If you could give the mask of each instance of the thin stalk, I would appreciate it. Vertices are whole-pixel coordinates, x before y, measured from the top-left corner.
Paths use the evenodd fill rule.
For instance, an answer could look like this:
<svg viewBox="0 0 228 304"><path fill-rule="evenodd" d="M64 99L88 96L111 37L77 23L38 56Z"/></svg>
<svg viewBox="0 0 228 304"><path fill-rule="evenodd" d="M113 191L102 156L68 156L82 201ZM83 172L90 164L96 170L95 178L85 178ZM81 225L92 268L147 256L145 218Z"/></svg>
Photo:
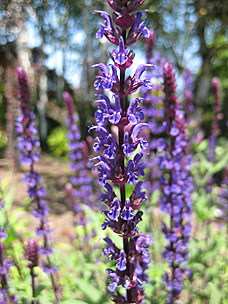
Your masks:
<svg viewBox="0 0 228 304"><path fill-rule="evenodd" d="M119 163L121 171L123 178L125 178L125 168L124 163L125 157L122 146L124 142L124 126L120 124L118 133L119 141L119 148L121 152L120 154L120 158ZM125 73L125 69L120 69L120 102L122 110L122 115L125 116L125 98L124 93ZM130 265L129 246L129 238L123 238L123 248L126 255L126 259L127 263L126 268L126 273L129 278L132 278ZM120 184L121 206L121 211L124 208L126 200L126 187L125 182L121 184ZM132 289L130 288L131 289L127 289L127 299L128 303L132 303ZM126 32L124 31L123 30L122 35L125 43L126 37Z"/></svg>
<svg viewBox="0 0 228 304"><path fill-rule="evenodd" d="M11 304L11 299L9 293L7 281L6 275L5 274L1 274L0 276L0 280L2 288L5 292L5 293L7 304ZM3 245L1 239L0 242L0 266L3 266Z"/></svg>
<svg viewBox="0 0 228 304"><path fill-rule="evenodd" d="M56 299L56 304L59 304L60 297L59 294L59 289L57 285L57 283L55 279L53 274L51 272L50 275L51 280L52 284L52 288ZM43 236L44 247L49 247L47 235L45 233ZM42 206L40 205L40 201L38 196L36 196L36 198L37 204L39 209L42 209ZM40 222L41 227L40 227L42 231L44 228L44 219L42 218ZM52 264L50 258L51 257L47 257L48 266L50 266L51 268ZM31 172L34 173L34 165L32 162L31 167ZM35 187L36 189L36 186Z"/></svg>
<svg viewBox="0 0 228 304"><path fill-rule="evenodd" d="M34 269L32 266L30 269L30 273L32 281L32 287L31 285L32 289L32 295L33 299L34 299L36 295L35 294L35 278ZM32 300L31 304L36 304L36 301L34 300Z"/></svg>
<svg viewBox="0 0 228 304"><path fill-rule="evenodd" d="M59 301L61 297L60 294L60 290L58 286L55 278L53 274L51 273L50 275L53 289L55 296L56 300L56 304L59 304ZM50 257L47 258L48 264L49 265L51 266L52 264L50 258Z"/></svg>
<svg viewBox="0 0 228 304"><path fill-rule="evenodd" d="M174 261L171 266L172 278L172 302L170 303L174 304L176 299L175 298L174 287L174 283L175 271L176 267L174 263ZM170 193L169 198L170 203L171 201L171 213L170 226L171 232L173 235L174 222L173 224L174 207L172 199L172 195ZM170 154L172 155L175 148L175 138L173 137L171 137L171 144L170 142L171 149ZM173 168L170 173L170 175L169 184L171 188L171 186L173 182ZM172 241L171 243L171 250L172 250L174 254L176 254L175 251L174 243ZM169 125L169 132L170 134L171 126L171 122Z"/></svg>

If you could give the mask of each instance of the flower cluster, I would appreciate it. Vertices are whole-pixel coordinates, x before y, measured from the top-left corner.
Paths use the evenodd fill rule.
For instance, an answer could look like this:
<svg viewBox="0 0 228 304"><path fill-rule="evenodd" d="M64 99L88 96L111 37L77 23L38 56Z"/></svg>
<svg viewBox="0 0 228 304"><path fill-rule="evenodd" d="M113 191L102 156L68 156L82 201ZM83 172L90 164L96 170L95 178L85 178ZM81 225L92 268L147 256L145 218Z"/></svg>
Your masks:
<svg viewBox="0 0 228 304"><path fill-rule="evenodd" d="M142 284L148 279L144 272L147 268L150 261L148 248L151 243L151 236L139 233L137 225L142 219L142 211L138 210L141 204L146 198L145 193L142 189L142 183L139 176L144 176L143 151L149 147L146 137L140 134L148 125L142 122L144 115L141 104L144 99L140 98L132 99L127 107L127 96L137 91L139 87L144 86L150 89L152 88L151 82L146 78L141 78L144 71L152 65L140 65L132 76L125 77L126 69L132 65L135 54L126 47L136 42L142 35L149 38L149 32L144 21L141 21L142 12L133 13L143 2L138 0L129 1L115 0L107 0L108 3L114 11L112 20L108 13L101 11L96 11L105 19L105 24L100 24L101 29L97 33L97 39L105 35L109 41L117 45L119 49L114 49L110 55L113 62L110 66L111 72L105 64L101 63L95 65L101 72L94 84L96 90L104 89L112 94L112 100L104 94L98 94L95 103L97 107L95 115L97 125L91 127L89 131L96 131L97 135L94 145L95 152L101 155L92 158L98 171L99 183L105 190L102 196L102 200L107 207L104 213L106 217L101 229L109 227L123 239L123 247L119 248L108 238L104 238L107 244L102 253L115 261L115 270L107 269L109 285L109 290L114 293L112 300L116 303L141 303L145 297ZM135 185L131 195L126 197L126 184ZM119 289L120 285L126 289L126 295L122 296Z"/></svg>
<svg viewBox="0 0 228 304"><path fill-rule="evenodd" d="M11 295L9 291L8 281L8 277L9 269L14 266L10 261L8 258L5 258L4 241L7 237L7 235L4 231L4 227L0 225L0 303L4 304L11 303L15 303L19 301L15 295ZM4 207L3 203L3 199L1 197L0 202L0 210L2 210L3 212Z"/></svg>
<svg viewBox="0 0 228 304"><path fill-rule="evenodd" d="M78 119L75 110L73 99L69 93L65 92L63 96L64 101L67 107L68 113L68 117L66 121L68 132L67 134L69 142L69 149L70 167L74 174L71 178L71 184L73 185L73 189L69 184L67 187L67 191L69 199L70 198L74 214L78 216L77 224L85 226L86 224L86 220L85 215L82 208L81 203L85 204L92 208L96 205L94 203L97 199L100 193L97 189L91 166L89 159L90 151L93 145L93 139L89 136L86 141L80 141L81 135L76 123Z"/></svg>
<svg viewBox="0 0 228 304"><path fill-rule="evenodd" d="M28 266L30 269L35 267L38 266L39 255L38 250L38 243L36 239L29 239L26 249L26 253L25 254L26 258L29 262Z"/></svg>
<svg viewBox="0 0 228 304"><path fill-rule="evenodd" d="M180 106L175 95L175 77L172 66L169 62L165 62L163 69L165 100L165 117L167 140L161 139L159 150L160 152L160 166L164 173L161 179L161 187L162 191L161 204L161 209L165 211L170 218L170 225L163 223L163 231L166 237L168 243L163 254L164 259L166 259L170 266L170 270L166 272L164 278L167 288L167 304L177 304L181 293L184 276L190 273L186 264L189 255L188 250L188 243L191 230L191 226L190 222L192 205L191 198L191 193L193 189L191 175L190 177L191 157L186 152L188 141L185 119L185 115Z"/></svg>
<svg viewBox="0 0 228 304"><path fill-rule="evenodd" d="M42 182L40 174L35 167L35 163L39 162L40 155L37 149L40 145L39 139L37 135L37 130L35 126L35 115L31 108L28 80L25 72L22 67L17 67L17 74L18 86L19 92L18 96L20 103L20 114L17 118L16 127L16 132L18 136L18 148L20 151L20 164L29 166L29 172L25 174L23 181L28 184L28 192L29 196L32 200L33 209L31 213L39 221L39 225L36 229L36 236L42 236L43 240L43 244L39 249L39 254L46 256L42 266L44 271L45 272L50 274L53 282L53 273L57 271L56 266L51 263L50 256L53 251L51 244L53 242L51 236L51 230L48 223L47 217L49 213L49 209L45 200L46 192L45 186ZM56 291L56 286L54 288Z"/></svg>

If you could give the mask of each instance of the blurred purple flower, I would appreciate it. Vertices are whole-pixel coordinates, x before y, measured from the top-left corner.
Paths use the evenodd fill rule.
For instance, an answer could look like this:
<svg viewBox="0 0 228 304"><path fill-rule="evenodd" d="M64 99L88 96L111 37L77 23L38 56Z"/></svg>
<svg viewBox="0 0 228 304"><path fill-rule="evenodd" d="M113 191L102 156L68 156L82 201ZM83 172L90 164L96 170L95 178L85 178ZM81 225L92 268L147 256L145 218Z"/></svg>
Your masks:
<svg viewBox="0 0 228 304"><path fill-rule="evenodd" d="M175 76L172 65L167 61L163 66L164 87L165 97L164 102L165 108L166 132L167 138L166 143L160 151L160 167L165 173L161 178L161 187L162 191L161 204L161 209L165 211L170 217L170 224L163 224L163 231L168 242L162 257L169 263L170 269L164 276L163 280L167 288L167 304L178 303L183 284L183 278L187 271L186 265L189 256L188 249L188 244L191 231L191 212L192 208L191 197L191 193L193 189L193 181L190 175L191 163L191 156L187 154L187 150L188 139L184 113L179 104L175 95L176 88L175 83Z"/></svg>
<svg viewBox="0 0 228 304"><path fill-rule="evenodd" d="M27 76L23 68L19 66L16 70L19 94L18 92L18 98L20 102L20 114L17 118L16 126L16 130L18 137L18 148L20 151L20 162L23 166L25 164L29 166L29 172L25 174L24 182L28 183L28 193L32 201L33 208L32 215L39 220L39 225L36 229L36 236L42 236L43 240L43 245L40 249L39 254L46 256L46 262L49 268L56 272L57 268L52 263L50 259L50 254L52 251L51 245L53 242L51 234L52 232L49 226L47 218L49 210L45 200L46 192L45 186L42 182L42 179L38 171L36 170L35 165L40 159L40 154L37 149L40 145L35 124L35 119L36 117L32 110L32 106L30 100L30 94ZM52 275L52 280L53 290L58 300L57 292L58 288ZM45 268L43 268L44 272Z"/></svg>

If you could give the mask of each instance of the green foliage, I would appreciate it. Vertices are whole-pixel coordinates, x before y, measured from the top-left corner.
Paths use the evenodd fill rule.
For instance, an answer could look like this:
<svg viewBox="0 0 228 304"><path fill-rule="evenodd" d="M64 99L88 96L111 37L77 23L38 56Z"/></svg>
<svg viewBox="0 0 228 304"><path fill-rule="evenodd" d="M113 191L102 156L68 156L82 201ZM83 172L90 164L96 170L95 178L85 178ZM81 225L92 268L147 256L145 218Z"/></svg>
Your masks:
<svg viewBox="0 0 228 304"><path fill-rule="evenodd" d="M0 129L0 153L2 154L7 144L7 137L3 135L2 131Z"/></svg>
<svg viewBox="0 0 228 304"><path fill-rule="evenodd" d="M52 130L51 134L48 136L47 141L49 148L53 156L61 157L65 157L67 154L69 150L68 149L68 143L66 135L66 129L62 127L56 127L56 128Z"/></svg>

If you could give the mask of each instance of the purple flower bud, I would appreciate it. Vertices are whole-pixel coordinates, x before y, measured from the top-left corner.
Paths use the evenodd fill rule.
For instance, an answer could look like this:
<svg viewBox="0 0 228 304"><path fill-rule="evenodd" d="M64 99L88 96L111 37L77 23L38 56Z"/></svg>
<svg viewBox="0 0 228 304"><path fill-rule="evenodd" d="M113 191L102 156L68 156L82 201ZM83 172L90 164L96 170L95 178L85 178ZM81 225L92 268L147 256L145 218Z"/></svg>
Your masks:
<svg viewBox="0 0 228 304"><path fill-rule="evenodd" d="M29 268L34 268L32 267L38 266L38 244L37 240L33 239L30 239L28 242L26 249L26 253L25 254L26 258L30 263L28 265Z"/></svg>

